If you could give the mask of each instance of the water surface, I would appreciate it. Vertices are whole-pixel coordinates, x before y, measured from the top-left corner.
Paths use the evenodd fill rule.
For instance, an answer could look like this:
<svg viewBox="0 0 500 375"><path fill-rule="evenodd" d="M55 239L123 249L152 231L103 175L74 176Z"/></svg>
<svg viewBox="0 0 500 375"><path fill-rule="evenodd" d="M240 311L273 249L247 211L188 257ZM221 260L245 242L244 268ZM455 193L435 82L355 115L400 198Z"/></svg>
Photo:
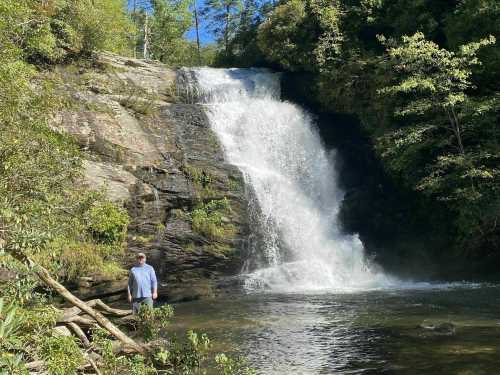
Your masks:
<svg viewBox="0 0 500 375"><path fill-rule="evenodd" d="M216 350L229 350L235 348L247 357L259 374L273 375L278 374L464 374L500 374L500 287L467 285L462 287L428 289L430 288L314 295L300 294L237 294L208 301L198 301L176 305L175 331L190 328L208 333L216 343Z"/></svg>

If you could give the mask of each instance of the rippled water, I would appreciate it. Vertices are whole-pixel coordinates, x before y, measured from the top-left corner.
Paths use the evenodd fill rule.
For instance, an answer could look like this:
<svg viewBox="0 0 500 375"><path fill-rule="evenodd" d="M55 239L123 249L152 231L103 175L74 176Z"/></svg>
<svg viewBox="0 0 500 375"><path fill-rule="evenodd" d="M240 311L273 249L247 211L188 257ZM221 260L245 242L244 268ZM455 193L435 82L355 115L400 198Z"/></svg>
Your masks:
<svg viewBox="0 0 500 375"><path fill-rule="evenodd" d="M238 349L261 374L271 375L278 374L458 374L500 374L500 287L472 285L455 286L446 288L405 289L354 293L309 295L287 294L238 294L212 300L187 303L176 305L176 330L191 328L206 332L218 343L217 350Z"/></svg>

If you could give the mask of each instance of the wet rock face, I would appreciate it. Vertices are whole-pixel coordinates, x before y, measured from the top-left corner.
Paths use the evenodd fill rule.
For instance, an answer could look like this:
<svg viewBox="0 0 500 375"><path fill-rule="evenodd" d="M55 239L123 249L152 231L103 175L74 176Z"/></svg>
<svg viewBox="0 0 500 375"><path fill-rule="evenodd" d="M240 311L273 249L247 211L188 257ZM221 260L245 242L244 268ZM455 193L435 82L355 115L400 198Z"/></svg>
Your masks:
<svg viewBox="0 0 500 375"><path fill-rule="evenodd" d="M131 218L125 264L128 268L134 261L135 253L144 251L148 256L148 262L156 268L160 281L160 296L166 299L184 300L213 295L218 277L239 272L248 231L247 206L242 175L235 167L225 163L219 142L210 128L202 108L197 105L179 103L174 94L175 71L157 63L147 63L103 53L95 67L77 70L62 68L58 73L64 78L61 88L74 104L54 117L53 125L56 129L73 135L85 152L87 158L84 163L85 183L92 187L105 189L109 198L124 205L129 211Z"/></svg>

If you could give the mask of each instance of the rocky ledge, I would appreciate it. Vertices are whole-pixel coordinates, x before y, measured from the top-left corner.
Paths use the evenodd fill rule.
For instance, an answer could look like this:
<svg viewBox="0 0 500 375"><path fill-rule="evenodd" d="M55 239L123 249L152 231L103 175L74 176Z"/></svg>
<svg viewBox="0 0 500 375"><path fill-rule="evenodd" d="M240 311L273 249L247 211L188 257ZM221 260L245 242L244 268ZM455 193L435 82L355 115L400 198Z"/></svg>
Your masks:
<svg viewBox="0 0 500 375"><path fill-rule="evenodd" d="M248 231L247 206L242 175L236 168L225 163L219 142L209 126L205 115L200 105L180 103L176 96L176 72L159 63L120 57L102 53L92 66L78 67L71 66L59 67L56 73L61 79L59 90L68 98L68 106L53 119L53 127L74 136L86 155L84 183L94 188L104 189L110 199L125 206L131 217L124 266L130 267L138 251L148 254L148 262L156 268L160 281L160 296L166 300L175 301L214 295L219 277L236 273L240 267ZM95 280L87 277L76 292L84 297L122 293L127 280Z"/></svg>

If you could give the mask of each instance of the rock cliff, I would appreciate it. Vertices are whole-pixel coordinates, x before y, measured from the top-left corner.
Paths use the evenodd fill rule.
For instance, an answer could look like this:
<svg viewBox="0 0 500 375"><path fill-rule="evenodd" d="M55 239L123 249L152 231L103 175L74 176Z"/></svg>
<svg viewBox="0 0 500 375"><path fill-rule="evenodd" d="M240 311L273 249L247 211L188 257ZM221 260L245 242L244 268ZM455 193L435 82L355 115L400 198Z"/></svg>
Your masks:
<svg viewBox="0 0 500 375"><path fill-rule="evenodd" d="M125 206L131 217L124 266L133 264L135 252L145 252L148 256L148 262L156 268L160 281L160 296L170 301L197 298L214 294L220 276L238 273L248 231L247 208L243 178L236 168L225 163L219 142L209 127L205 114L199 105L181 103L176 96L176 72L159 63L119 57L111 54L101 54L91 66L62 66L54 73L60 78L59 91L69 100L64 110L59 112L53 121L53 127L73 135L85 154L83 183L95 188L104 189L109 198ZM91 283L87 280L77 291L84 296L122 292L126 281Z"/></svg>

